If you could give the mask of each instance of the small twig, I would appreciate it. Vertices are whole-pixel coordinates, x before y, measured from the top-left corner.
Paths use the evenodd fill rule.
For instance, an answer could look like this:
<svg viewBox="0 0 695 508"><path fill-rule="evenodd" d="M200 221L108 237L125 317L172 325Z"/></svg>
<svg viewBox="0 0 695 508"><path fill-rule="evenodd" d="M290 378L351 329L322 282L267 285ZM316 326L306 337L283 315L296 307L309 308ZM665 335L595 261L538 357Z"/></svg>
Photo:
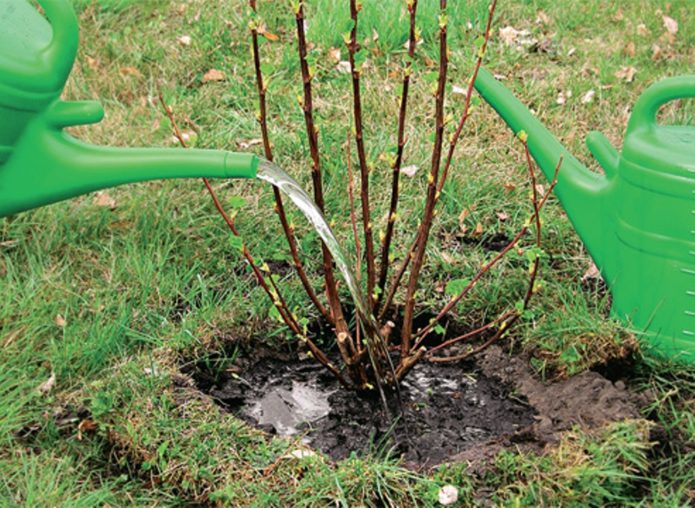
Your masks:
<svg viewBox="0 0 695 508"><path fill-rule="evenodd" d="M392 170L392 182L390 206L386 229L382 245L380 270L378 282L378 291L375 308L378 308L383 297L390 264L390 250L396 222L399 197L399 182L405 144L405 129L412 64L417 44L417 33L416 22L417 0L411 0L408 4L410 19L410 27L408 43L408 57L403 73L402 92L398 120L397 151Z"/></svg>
<svg viewBox="0 0 695 508"><path fill-rule="evenodd" d="M331 315L325 307L319 300L307 275L299 256L298 247L292 226L289 224L285 210L281 193L277 188L273 187L276 211L280 220L291 254L294 266L307 295L319 312L330 324L334 325L334 321ZM259 101L259 112L257 120L260 126L266 160L273 161L272 145L270 141L267 118L267 106L266 95L267 89L261 68L259 41L259 33L256 25L252 22L251 27L253 58ZM249 0L250 8L256 13L256 0Z"/></svg>

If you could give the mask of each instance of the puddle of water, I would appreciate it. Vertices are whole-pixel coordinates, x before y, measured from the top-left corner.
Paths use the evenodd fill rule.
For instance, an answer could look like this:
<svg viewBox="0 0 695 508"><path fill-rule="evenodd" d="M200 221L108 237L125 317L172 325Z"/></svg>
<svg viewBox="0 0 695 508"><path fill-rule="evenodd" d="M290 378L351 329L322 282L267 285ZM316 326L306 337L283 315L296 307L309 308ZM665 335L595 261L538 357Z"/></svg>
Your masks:
<svg viewBox="0 0 695 508"><path fill-rule="evenodd" d="M292 435L297 433L303 425L317 421L328 414L331 408L328 399L332 392L318 389L306 383L293 381L291 390L281 386L276 386L265 393L261 399L254 402L246 413L261 425L271 425L279 435Z"/></svg>

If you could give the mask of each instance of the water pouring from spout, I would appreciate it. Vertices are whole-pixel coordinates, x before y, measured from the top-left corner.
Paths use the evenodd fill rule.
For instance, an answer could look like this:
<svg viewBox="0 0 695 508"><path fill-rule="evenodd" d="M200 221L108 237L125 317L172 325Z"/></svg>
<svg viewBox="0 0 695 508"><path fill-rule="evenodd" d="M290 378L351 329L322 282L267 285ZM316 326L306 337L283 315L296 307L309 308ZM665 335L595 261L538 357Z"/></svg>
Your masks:
<svg viewBox="0 0 695 508"><path fill-rule="evenodd" d="M316 204L301 186L283 170L272 162L265 160L261 160L258 166L256 177L271 184L277 188L291 200L307 218L323 241L333 257L334 261L345 281L348 289L352 297L365 334L365 343L375 374L379 391L386 409L388 408L383 389L378 375L382 361L387 362L386 369L392 374L395 385L396 378L395 371L385 343L379 332L377 323L368 306L346 255Z"/></svg>

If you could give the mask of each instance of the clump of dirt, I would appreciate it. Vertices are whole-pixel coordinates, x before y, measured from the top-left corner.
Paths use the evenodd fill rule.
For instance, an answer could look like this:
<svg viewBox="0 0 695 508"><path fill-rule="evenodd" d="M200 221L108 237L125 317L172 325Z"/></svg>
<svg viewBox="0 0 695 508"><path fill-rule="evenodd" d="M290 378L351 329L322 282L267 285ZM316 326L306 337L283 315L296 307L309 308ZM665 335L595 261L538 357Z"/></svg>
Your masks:
<svg viewBox="0 0 695 508"><path fill-rule="evenodd" d="M480 356L477 363L483 373L513 385L518 393L526 398L531 406L537 411L536 421L530 429L537 440L544 443L556 441L560 432L567 430L576 424L586 427L597 427L607 423L641 416L638 408L642 401L639 396L627 390L623 381L612 382L596 372L587 371L565 380L548 383L543 383L534 376L527 363L517 357L511 357L498 347L491 347Z"/></svg>

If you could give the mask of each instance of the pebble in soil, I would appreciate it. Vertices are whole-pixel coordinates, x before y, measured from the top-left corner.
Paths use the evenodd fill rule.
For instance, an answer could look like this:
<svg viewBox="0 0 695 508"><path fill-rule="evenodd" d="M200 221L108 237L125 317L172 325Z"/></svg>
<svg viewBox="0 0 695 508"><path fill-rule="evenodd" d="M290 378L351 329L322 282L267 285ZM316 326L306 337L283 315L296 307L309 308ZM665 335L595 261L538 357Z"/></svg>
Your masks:
<svg viewBox="0 0 695 508"><path fill-rule="evenodd" d="M249 366L236 375L211 376L199 371L192 373L199 389L209 394L227 410L271 433L282 435L300 435L306 443L337 460L347 457L353 452L386 451L401 457L411 466L428 467L442 462L476 445L498 437L510 435L533 422L535 411L520 397L514 397L507 385L474 369L474 364L456 365L436 365L425 363L418 364L404 381L401 390L405 419L394 423L385 415L378 397L363 397L342 389L336 381L320 367L310 362L290 362L273 359L265 359Z"/></svg>

